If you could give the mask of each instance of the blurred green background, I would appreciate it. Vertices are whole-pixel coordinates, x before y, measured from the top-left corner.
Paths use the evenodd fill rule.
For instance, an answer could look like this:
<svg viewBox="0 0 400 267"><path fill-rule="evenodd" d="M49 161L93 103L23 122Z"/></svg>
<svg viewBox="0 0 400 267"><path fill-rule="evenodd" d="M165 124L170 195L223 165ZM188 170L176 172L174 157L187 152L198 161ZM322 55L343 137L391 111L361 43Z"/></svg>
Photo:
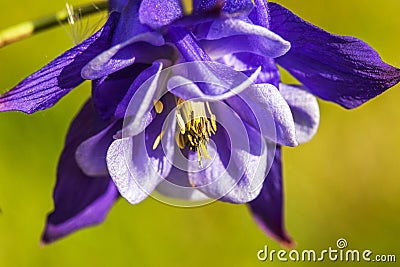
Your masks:
<svg viewBox="0 0 400 267"><path fill-rule="evenodd" d="M83 230L50 246L39 247L39 239L46 215L52 208L52 191L55 181L55 170L68 125L91 91L87 82L75 90L52 109L29 116L18 113L0 113L0 266L211 266L281 266L289 263L257 261L256 253L267 244L272 250L281 248L255 225L245 205L235 205L216 203L202 208L186 209L171 207L150 199L133 207L123 200L119 201L101 226ZM330 246L335 247L337 238L346 238L351 249L369 249L378 254L396 254L399 262L400 190L400 108L400 86L397 86L371 102L353 111L348 111L332 104L320 101L321 121L319 132L311 142L293 149L284 149L284 166L287 228L298 244L298 249L325 249ZM332 1L310 0L280 0L279 2L313 23L337 34L356 36L366 41L379 51L385 61L400 68L400 2L396 0L383 0L376 2L361 0L340 0ZM73 45L68 27L48 31L0 50L0 92L6 91L27 75L34 71ZM65 0L3 1L0 10L1 29L2 28L64 8ZM325 266L351 266L351 263L336 263L325 262ZM310 266L310 263L293 263L293 266ZM69 4L78 4L86 1L70 0ZM100 18L93 18L90 23L95 24Z"/></svg>

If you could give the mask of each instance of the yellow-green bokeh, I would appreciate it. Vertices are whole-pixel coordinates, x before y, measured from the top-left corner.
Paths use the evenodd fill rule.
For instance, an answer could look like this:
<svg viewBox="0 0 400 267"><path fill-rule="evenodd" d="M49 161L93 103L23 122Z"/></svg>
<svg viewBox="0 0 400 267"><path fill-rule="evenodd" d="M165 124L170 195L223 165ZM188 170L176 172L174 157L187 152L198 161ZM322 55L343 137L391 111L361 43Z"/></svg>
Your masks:
<svg viewBox="0 0 400 267"><path fill-rule="evenodd" d="M55 182L56 166L68 125L90 92L89 84L87 83L75 90L53 108L30 116L18 113L0 113L0 244L0 266L167 266L280 266L288 263L270 262L258 262L256 252L266 244L272 249L279 249L278 245L268 238L257 228L244 205L232 205L219 203L196 209L183 209L170 207L150 199L133 207L123 200L118 202L102 225L81 231L47 247L39 247L39 239L46 215L52 208L52 189ZM309 143L293 149L284 149L284 166L287 228L296 240L299 249L324 249L335 244L337 239L342 237L348 240L350 248L371 250L376 253L397 254L399 261L400 191L400 90L399 85L353 112L320 100L321 124L316 137ZM359 37L372 45L388 63L400 66L400 2L396 0L367 1L363 0L338 0L332 1L310 0L282 0L278 1L313 23L334 33ZM65 50L73 45L67 27L49 31L0 50L0 92L3 92ZM64 6L65 0L23 1L3 1L0 10L1 28L56 11ZM332 266L352 266L352 263L326 263ZM289 266L310 266L310 263L296 263ZM70 0L70 4L78 4L86 1Z"/></svg>

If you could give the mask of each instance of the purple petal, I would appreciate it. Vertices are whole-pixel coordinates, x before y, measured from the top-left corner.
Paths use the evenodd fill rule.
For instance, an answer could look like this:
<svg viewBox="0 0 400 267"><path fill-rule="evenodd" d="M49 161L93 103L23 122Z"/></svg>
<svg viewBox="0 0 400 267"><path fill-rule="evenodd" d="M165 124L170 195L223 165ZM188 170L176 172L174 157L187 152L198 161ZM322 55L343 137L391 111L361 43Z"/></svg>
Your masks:
<svg viewBox="0 0 400 267"><path fill-rule="evenodd" d="M172 159L174 151L175 117L171 118L168 129L162 127L168 113L166 109L155 118L145 131L136 136L115 140L111 145L107 153L107 164L110 174L116 185L121 195L132 204L136 204L144 200L169 173L171 169L171 164L170 159ZM158 136L164 129L163 142L153 149L153 145Z"/></svg>
<svg viewBox="0 0 400 267"><path fill-rule="evenodd" d="M151 64L155 59L162 58L166 58L173 53L168 46L160 48L157 47L164 45L164 39L160 34L153 32L144 32L146 33L139 34L122 43L115 45L102 53L93 59L82 68L81 74L84 79L93 80L106 76L131 65L134 63L144 63Z"/></svg>
<svg viewBox="0 0 400 267"><path fill-rule="evenodd" d="M108 176L108 171L107 167L106 158L107 151L109 147L114 140L113 136L122 126L121 120L111 124L103 130L97 134L87 139L80 144L76 151L76 160L78 165L81 169L87 176L94 177Z"/></svg>
<svg viewBox="0 0 400 267"><path fill-rule="evenodd" d="M268 5L267 1L263 0L254 0L255 6L255 7L249 15L249 18L256 24L262 26L266 28L269 28L269 20L270 20L269 16L269 12Z"/></svg>
<svg viewBox="0 0 400 267"><path fill-rule="evenodd" d="M244 16L248 14L254 6L251 0L228 0L224 1L214 0L193 0L193 12L197 14L198 13L206 13L213 9L218 8L222 5L222 12L229 15L233 16L237 15Z"/></svg>
<svg viewBox="0 0 400 267"><path fill-rule="evenodd" d="M272 167L265 180L261 192L258 197L249 203L251 211L258 225L269 235L286 246L290 246L294 244L291 238L287 233L284 226L283 201L282 167L281 164L281 150L278 146L275 154L275 158Z"/></svg>
<svg viewBox="0 0 400 267"><path fill-rule="evenodd" d="M89 177L84 174L78 166L75 160L75 152L79 144L88 137L95 134L105 126L103 122L97 118L93 104L90 100L74 120L71 126L67 137L65 146L60 159L58 168L57 181L54 192L54 211L48 216L46 226L42 238L42 243L50 243L81 228L101 223L105 218L118 196L118 193L112 181L108 175L98 178Z"/></svg>
<svg viewBox="0 0 400 267"><path fill-rule="evenodd" d="M147 198L162 179L158 174L153 173L153 168L148 157L147 157L145 149L142 144L144 143L144 132L138 136L115 140L111 145L107 153L107 164L110 174L116 185L120 194L132 204L136 204Z"/></svg>
<svg viewBox="0 0 400 267"><path fill-rule="evenodd" d="M265 42L264 38L256 36L237 35L234 36L223 38L216 40L201 40L200 43L209 56L214 59L217 59L226 55L235 53L246 52L252 53L256 55L264 56L268 55L272 57L276 57L283 54L287 51L287 48L276 50L269 42Z"/></svg>
<svg viewBox="0 0 400 267"><path fill-rule="evenodd" d="M148 68L139 75L129 89L127 93L117 107L115 114L115 118L125 118L123 130L119 131L116 135L117 138L132 136L134 136L142 132L149 124L153 119L153 111L154 101L162 94L161 90L163 81L166 77L161 77L163 64L160 62L154 62L152 66Z"/></svg>
<svg viewBox="0 0 400 267"><path fill-rule="evenodd" d="M255 79L255 83L268 83L273 85L278 88L280 81L280 75L279 70L276 65L275 60L271 58L260 56L249 53L238 53L234 54L230 54L223 57L220 60L222 63L244 73L249 77L255 70L261 66L261 71L256 80Z"/></svg>
<svg viewBox="0 0 400 267"><path fill-rule="evenodd" d="M142 73L149 65L145 64L134 64L108 76L98 80L94 80L92 83L92 96L98 113L100 117L104 120L108 120L113 117L117 107L127 93L128 90L138 75Z"/></svg>
<svg viewBox="0 0 400 267"><path fill-rule="evenodd" d="M365 43L355 38L332 35L301 19L288 10L274 3L269 3L271 30L291 42L292 48L287 54L277 59L277 62L289 71L295 77L312 93L326 100L337 103L347 108L354 108L375 97L396 84L400 81L400 70L383 62L378 53Z"/></svg>
<svg viewBox="0 0 400 267"><path fill-rule="evenodd" d="M149 26L154 29L158 29L171 23L179 18L183 16L183 10L181 1L177 0L171 0L162 2L161 4L159 0L142 0L139 10L139 19L141 23Z"/></svg>
<svg viewBox="0 0 400 267"><path fill-rule="evenodd" d="M294 120L296 132L296 139L298 143L303 143L307 142L314 136L317 131L319 125L320 117L319 106L317 101L315 97L311 94L304 88L300 86L292 85L281 84L279 88L280 88L280 92L286 101L289 105Z"/></svg>
<svg viewBox="0 0 400 267"><path fill-rule="evenodd" d="M112 13L104 27L88 39L63 54L38 71L26 78L11 90L0 96L0 111L18 110L29 114L34 112L52 107L58 101L71 90L84 81L80 74L81 68L101 52L108 48L111 43L111 36L114 30L115 25L118 20L118 13Z"/></svg>
<svg viewBox="0 0 400 267"><path fill-rule="evenodd" d="M264 27L252 24L239 19L235 19L220 19L213 22L204 40L201 42L206 52L213 58L221 57L227 54L231 54L239 52L250 52L258 55L275 58L284 55L290 48L290 43L285 40L278 35Z"/></svg>
<svg viewBox="0 0 400 267"><path fill-rule="evenodd" d="M261 185L268 171L268 161L267 157L269 152L262 136L252 128L241 122L239 117L230 111L222 109L222 104L212 105L212 110L215 111L217 118L222 124L218 125L216 133L212 138L215 145L209 144L207 148L212 160L205 160L204 167L199 167L197 162L198 158L197 152L189 151L189 181L193 186L211 198L232 203L246 203L254 199L259 193L261 189Z"/></svg>
<svg viewBox="0 0 400 267"><path fill-rule="evenodd" d="M239 94L249 88L257 78L261 70L261 68L256 69L249 77L241 73L220 64L212 63L199 63L194 62L192 67L186 64L187 68L196 71L194 75L193 72L189 73L190 79L179 75L179 71L176 72L177 76L174 76L169 79L167 85L167 89L175 95L186 100L199 98L204 101L219 101L224 100ZM205 83L209 86L199 86L194 82L201 83ZM221 73L221 70L226 70L226 73ZM219 71L216 70L220 67ZM207 91L204 90L206 87Z"/></svg>
<svg viewBox="0 0 400 267"><path fill-rule="evenodd" d="M125 42L133 37L143 33L148 32L151 30L147 25L142 24L139 20L139 13L140 1L123 0L117 7L119 8L124 7L120 10L121 14L119 22L115 30L115 34L113 35L112 46Z"/></svg>
<svg viewBox="0 0 400 267"><path fill-rule="evenodd" d="M229 75L225 75L221 70L225 70L229 73L232 73L226 66L213 62L209 56L198 43L194 35L186 29L182 28L171 28L168 33L168 40L174 43L183 58L187 62L195 62L191 65L183 65L183 73L191 77L184 77L188 82L182 80L172 81L177 78L173 78L170 84L185 84L194 90L196 88L190 84L190 80L203 83L199 86L206 95L219 95L227 91L227 88L231 88L233 86L237 86L237 81L230 82L227 83L228 87L222 88L219 86L215 86L221 84L220 80L227 76L229 80ZM182 73L176 73L176 67L174 70L176 76L182 76ZM242 81L248 79L244 79L239 76L237 80ZM234 72L232 76L236 78L238 74ZM181 92L185 92L185 88L181 86ZM187 72L187 68L190 68L190 73Z"/></svg>
<svg viewBox="0 0 400 267"><path fill-rule="evenodd" d="M201 201L210 199L200 191L192 187L193 186L189 183L188 172L177 168L173 166L168 176L158 185L156 189L158 193L162 194L164 196L177 199L193 201Z"/></svg>
<svg viewBox="0 0 400 267"><path fill-rule="evenodd" d="M142 71L135 79L133 83L130 86L125 95L118 105L115 112L115 118L123 118L130 103L133 97L137 91L141 86L146 86L149 82L152 89L148 90L142 90L143 93L157 89L157 81L158 83L157 76L161 73L163 65L161 62L154 62L151 66ZM154 83L150 83L149 79L154 77ZM151 100L153 101L155 98L154 96Z"/></svg>
<svg viewBox="0 0 400 267"><path fill-rule="evenodd" d="M250 89L244 91L238 96L226 100L229 105L235 110L244 121L256 128L260 128L262 134L271 141L288 146L295 146L297 145L295 125L291 111L289 106L277 88L269 84L255 84L250 87Z"/></svg>
<svg viewBox="0 0 400 267"><path fill-rule="evenodd" d="M189 30L179 27L171 28L168 32L167 36L167 40L171 41L176 47L181 54L184 59L188 62L199 61L211 61L210 57L207 55L197 41L194 35Z"/></svg>

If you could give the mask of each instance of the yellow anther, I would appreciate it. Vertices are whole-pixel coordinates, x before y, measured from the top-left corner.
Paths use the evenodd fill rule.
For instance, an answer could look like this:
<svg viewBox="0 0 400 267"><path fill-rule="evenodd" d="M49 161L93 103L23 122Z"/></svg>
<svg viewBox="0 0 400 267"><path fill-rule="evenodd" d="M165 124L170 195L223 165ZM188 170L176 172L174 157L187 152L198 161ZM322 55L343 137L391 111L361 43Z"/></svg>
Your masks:
<svg viewBox="0 0 400 267"><path fill-rule="evenodd" d="M163 109L163 104L162 102L158 100L154 100L154 108L157 114L158 114L162 113Z"/></svg>
<svg viewBox="0 0 400 267"><path fill-rule="evenodd" d="M185 127L186 129L185 123L180 113L178 112L177 111L176 116L178 125L180 129L180 133L183 134L185 134Z"/></svg>
<svg viewBox="0 0 400 267"><path fill-rule="evenodd" d="M157 137L154 142L153 145L152 149L155 150L158 146L164 134L164 131L162 131Z"/></svg>
<svg viewBox="0 0 400 267"><path fill-rule="evenodd" d="M214 131L214 133L215 133L217 129L216 120L216 116L213 114L211 114L211 121L212 127Z"/></svg>
<svg viewBox="0 0 400 267"><path fill-rule="evenodd" d="M177 102L177 106L179 106L185 102L186 101L181 98L178 98Z"/></svg>
<svg viewBox="0 0 400 267"><path fill-rule="evenodd" d="M207 150L207 146L209 143L209 138L215 133L217 128L216 121L216 117L212 112L209 103L205 102L195 102L188 100L184 100L178 97L176 100L177 109L176 107L176 119L179 128L175 134L175 140L179 148L183 149L187 147L191 150L197 152L198 158L199 166L203 168L203 157L206 159L212 159ZM160 134L156 138L153 144L153 150L157 149L163 137L165 130L162 130ZM155 100L154 103L154 109L159 115L163 110L163 105L161 101Z"/></svg>
<svg viewBox="0 0 400 267"><path fill-rule="evenodd" d="M212 112L208 102L195 102L178 98L176 101L177 107L176 116L179 129L175 138L176 142L181 149L187 147L191 150L197 152L199 165L203 168L203 157L206 159L212 159L207 150L207 146L209 143L209 138L215 133L217 128L216 121L216 117Z"/></svg>
<svg viewBox="0 0 400 267"><path fill-rule="evenodd" d="M186 143L183 135L178 133L178 131L175 136L175 140L178 145L178 146L180 149L184 149L185 147L185 145Z"/></svg>

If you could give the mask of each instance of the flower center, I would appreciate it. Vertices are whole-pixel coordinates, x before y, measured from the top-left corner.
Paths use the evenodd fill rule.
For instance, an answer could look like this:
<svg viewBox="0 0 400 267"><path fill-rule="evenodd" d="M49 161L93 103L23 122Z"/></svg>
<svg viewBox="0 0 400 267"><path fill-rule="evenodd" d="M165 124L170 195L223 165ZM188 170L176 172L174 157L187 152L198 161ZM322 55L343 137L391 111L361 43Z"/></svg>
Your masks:
<svg viewBox="0 0 400 267"><path fill-rule="evenodd" d="M190 150L198 152L198 160L200 167L203 167L203 158L208 159L212 159L207 150L207 146L209 143L209 138L214 135L217 129L216 121L216 117L212 112L208 102L198 102L176 98L176 116L178 127L175 136L175 140L179 148L183 149L187 146ZM154 106L156 113L161 113L163 109L163 104L159 101L155 101ZM153 149L157 148L164 134L164 129L158 136L154 142Z"/></svg>
<svg viewBox="0 0 400 267"><path fill-rule="evenodd" d="M209 143L209 138L217 131L216 121L216 117L212 112L208 102L202 102L186 101L178 97L177 102L176 116L179 129L176 134L176 142L181 149L187 147L193 151L197 151L199 164L203 168L202 158L212 159L207 150L207 146Z"/></svg>

